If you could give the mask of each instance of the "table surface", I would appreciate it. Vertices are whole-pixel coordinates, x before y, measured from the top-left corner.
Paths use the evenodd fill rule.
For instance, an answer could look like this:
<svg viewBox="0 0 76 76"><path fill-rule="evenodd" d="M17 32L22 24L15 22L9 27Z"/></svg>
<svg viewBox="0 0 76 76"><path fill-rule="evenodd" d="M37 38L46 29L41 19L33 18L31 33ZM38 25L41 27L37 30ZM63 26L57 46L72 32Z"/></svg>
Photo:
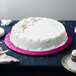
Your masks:
<svg viewBox="0 0 76 76"><path fill-rule="evenodd" d="M8 26L1 26L1 20L0 23L0 27L4 28L6 33L4 37L0 38L0 42L3 42L1 43L0 44L0 48L1 46L3 50L4 50L8 49L9 51L8 50L7 54L16 58L20 60L20 62L16 64L10 65L2 65L4 66L0 65L1 70L0 70L2 73L2 74L6 75L6 71L7 71L7 76L9 72L11 73L14 72L18 72L18 75L21 73L22 76L22 73L25 74L25 72L23 72L26 68L26 72L27 72L27 68L29 73L29 69L33 70L35 71L32 71L30 75L33 74L35 74L36 71L37 74L36 75L39 73L40 74L44 72L49 72L45 74L50 74L50 72L53 73L54 76L54 72L61 75L62 72L63 74L63 76L64 76L64 74L71 75L69 71L65 70L62 65L61 62L62 57L63 57L68 54L70 54L73 49L76 49L76 35L74 31L74 29L76 25L76 21L61 21L59 22L63 22L66 29L66 31L70 33L73 39L72 44L66 49L58 53L50 55L42 56L37 56L25 55L18 53L15 52L11 50L5 45L4 40L5 37L7 33L11 31L13 25L19 21L20 20L13 20L13 22ZM24 67L19 69L20 68L15 69L17 68L13 69L12 69L8 70L10 69L6 70L4 73L2 70L3 68L3 70L9 68L13 68L16 67ZM34 67L38 67L40 68L38 71L38 68L32 68ZM46 67L45 70L44 69L44 67ZM12 74L9 74L9 76L10 75ZM12 76L14 75L13 73ZM41 68L42 66L43 68ZM44 73L43 75L45 75Z"/></svg>
<svg viewBox="0 0 76 76"><path fill-rule="evenodd" d="M3 41L5 37L5 36L1 38L0 37L0 41L1 41L4 43L0 43L0 47L1 46L3 50L9 49L9 52L8 50L7 54L16 58L20 60L21 61L17 64L12 65L15 66L15 65L18 66L62 66L61 61L62 57L70 53L71 53L72 50L76 48L76 44L75 46L76 42L76 34L74 33L74 29L76 25L76 21L64 21L64 25L66 29L66 31L70 33L73 39L72 44L66 49L61 52L55 54L43 56L37 56L25 55L18 53L17 53L13 51L8 48L7 47L4 42ZM6 33L6 34L11 31L13 25L19 21L17 20L13 20L13 22L8 26L1 26L1 21L0 23L0 27L4 28Z"/></svg>

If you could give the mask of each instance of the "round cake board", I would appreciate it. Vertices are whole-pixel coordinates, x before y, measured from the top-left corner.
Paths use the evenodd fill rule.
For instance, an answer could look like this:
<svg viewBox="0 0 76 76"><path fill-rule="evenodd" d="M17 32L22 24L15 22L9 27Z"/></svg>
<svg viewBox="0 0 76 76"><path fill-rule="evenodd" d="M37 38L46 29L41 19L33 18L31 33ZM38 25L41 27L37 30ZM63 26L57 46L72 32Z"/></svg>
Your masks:
<svg viewBox="0 0 76 76"><path fill-rule="evenodd" d="M10 40L10 36L11 32L9 32L5 37L5 43L7 46L7 47L16 52L24 54L33 55L45 55L57 53L64 50L65 49L72 43L72 39L71 35L67 32L68 39L66 43L60 47L59 47L55 49L50 50L41 52L36 52L32 51L24 50L15 46Z"/></svg>

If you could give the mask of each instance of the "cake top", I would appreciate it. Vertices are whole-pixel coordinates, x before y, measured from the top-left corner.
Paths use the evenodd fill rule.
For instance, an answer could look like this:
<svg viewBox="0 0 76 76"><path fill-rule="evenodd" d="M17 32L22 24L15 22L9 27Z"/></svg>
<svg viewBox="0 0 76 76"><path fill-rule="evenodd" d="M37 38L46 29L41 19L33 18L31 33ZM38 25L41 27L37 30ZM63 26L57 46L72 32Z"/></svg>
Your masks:
<svg viewBox="0 0 76 76"><path fill-rule="evenodd" d="M76 56L76 49L72 51L72 55L75 56Z"/></svg>
<svg viewBox="0 0 76 76"><path fill-rule="evenodd" d="M49 38L54 38L65 32L65 29L62 23L61 23L56 20L51 19L47 18L37 17L29 17L31 18L24 19L20 21L16 24L14 25L12 29L12 33L16 34L18 36L16 37L22 38L28 40L29 40L32 41L30 40L37 41L45 41L51 39Z"/></svg>

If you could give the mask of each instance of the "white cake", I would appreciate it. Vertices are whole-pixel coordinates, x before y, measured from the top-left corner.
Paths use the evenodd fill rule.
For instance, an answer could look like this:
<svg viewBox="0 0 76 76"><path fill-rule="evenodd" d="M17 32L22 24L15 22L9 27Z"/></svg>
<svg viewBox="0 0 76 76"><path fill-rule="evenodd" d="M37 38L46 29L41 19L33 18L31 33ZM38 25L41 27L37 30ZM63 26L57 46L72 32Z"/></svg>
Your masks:
<svg viewBox="0 0 76 76"><path fill-rule="evenodd" d="M53 49L55 49L65 44L68 38L66 32L65 28L62 23L61 23L56 20L51 19L47 18L37 17L29 17L31 18L24 19L15 24L12 28L12 30L10 36L10 40L15 46L25 50L32 51L38 51L36 52L40 51L38 52L47 51Z"/></svg>

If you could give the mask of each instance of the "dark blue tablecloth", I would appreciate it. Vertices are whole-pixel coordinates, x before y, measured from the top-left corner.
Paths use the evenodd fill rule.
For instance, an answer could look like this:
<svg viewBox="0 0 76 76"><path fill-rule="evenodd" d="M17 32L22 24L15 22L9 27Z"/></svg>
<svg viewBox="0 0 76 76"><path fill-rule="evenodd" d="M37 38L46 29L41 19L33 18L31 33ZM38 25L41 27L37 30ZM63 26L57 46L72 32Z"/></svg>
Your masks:
<svg viewBox="0 0 76 76"><path fill-rule="evenodd" d="M62 57L68 54L70 54L73 49L76 49L76 34L74 32L74 28L76 25L76 21L65 21L64 25L67 31L68 32L70 33L73 39L72 44L66 49L61 52L57 53L57 54L42 56L37 56L23 55L19 53L17 53L13 51L8 48L7 47L4 42L3 41L5 37L5 36L1 38L0 37L0 41L2 41L3 43L1 44L0 42L0 48L1 46L3 50L9 49L9 52L8 50L7 54L16 58L20 60L20 63L8 65L0 65L0 68L1 74L0 76L2 75L8 74L13 76L14 74L14 72L19 75L26 74L30 75L32 74L36 76L37 75L50 75L48 74L53 75L57 75L55 74L62 75L60 74L65 75L69 75L74 74L70 72L63 68L62 63L61 65L61 61ZM17 20L13 20L13 22L8 26L1 26L0 24L0 27L3 27L5 30L6 34L11 31L12 26L19 21ZM1 21L0 23L1 25Z"/></svg>

